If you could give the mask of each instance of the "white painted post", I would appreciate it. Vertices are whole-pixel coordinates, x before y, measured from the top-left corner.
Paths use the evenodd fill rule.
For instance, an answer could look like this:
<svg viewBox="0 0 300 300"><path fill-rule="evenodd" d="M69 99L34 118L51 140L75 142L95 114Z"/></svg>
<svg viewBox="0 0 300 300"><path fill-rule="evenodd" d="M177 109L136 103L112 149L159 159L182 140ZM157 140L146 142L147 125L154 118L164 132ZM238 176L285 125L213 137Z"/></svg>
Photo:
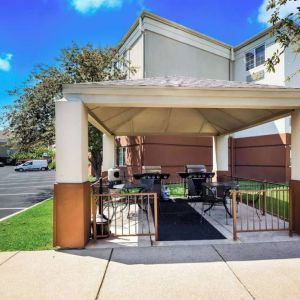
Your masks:
<svg viewBox="0 0 300 300"><path fill-rule="evenodd" d="M290 189L291 189L290 193L289 218L289 224L290 236L294 232L300 235L300 109L297 109L292 112L291 125L291 174Z"/></svg>
<svg viewBox="0 0 300 300"><path fill-rule="evenodd" d="M291 127L291 179L294 180L300 180L300 109L298 109L292 112Z"/></svg>
<svg viewBox="0 0 300 300"><path fill-rule="evenodd" d="M229 168L228 167L228 140L229 136L227 135L223 135L221 136L217 136L213 137L213 171L217 173L218 172L228 172Z"/></svg>
<svg viewBox="0 0 300 300"><path fill-rule="evenodd" d="M88 181L88 118L87 109L81 101L71 102L67 101L61 100L56 102L55 106L56 114L55 124L56 138L56 183L82 183Z"/></svg>
<svg viewBox="0 0 300 300"><path fill-rule="evenodd" d="M116 166L116 151L115 140L115 136L103 134L103 162L102 171L107 171L107 170Z"/></svg>

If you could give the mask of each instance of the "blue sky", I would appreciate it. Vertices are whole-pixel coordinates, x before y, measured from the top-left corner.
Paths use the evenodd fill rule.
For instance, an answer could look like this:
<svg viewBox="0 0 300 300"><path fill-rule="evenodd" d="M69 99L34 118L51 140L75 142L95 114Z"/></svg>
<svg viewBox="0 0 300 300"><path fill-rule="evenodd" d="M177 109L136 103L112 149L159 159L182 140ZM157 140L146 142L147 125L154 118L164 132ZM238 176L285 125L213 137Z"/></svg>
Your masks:
<svg viewBox="0 0 300 300"><path fill-rule="evenodd" d="M97 46L116 45L143 9L145 9L230 44L235 45L264 29L267 17L264 11L265 0L254 0L248 1L232 0L113 0L0 0L0 106L11 103L13 99L7 95L7 90L14 89L24 82L36 64L40 63L47 64L55 64L55 59L59 54L61 48L69 46L73 40L80 45L90 42Z"/></svg>

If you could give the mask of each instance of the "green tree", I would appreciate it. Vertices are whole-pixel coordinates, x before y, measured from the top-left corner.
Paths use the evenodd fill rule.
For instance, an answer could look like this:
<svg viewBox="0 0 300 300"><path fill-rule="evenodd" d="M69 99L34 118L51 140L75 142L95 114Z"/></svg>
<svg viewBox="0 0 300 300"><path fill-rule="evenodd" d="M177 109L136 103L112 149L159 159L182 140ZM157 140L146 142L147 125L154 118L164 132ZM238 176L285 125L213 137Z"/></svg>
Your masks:
<svg viewBox="0 0 300 300"><path fill-rule="evenodd" d="M89 151L90 155L89 160L92 165L95 172L96 178L98 180L101 173L101 169L102 163L103 153L102 149L103 141L101 132L96 128L93 125L89 124Z"/></svg>
<svg viewBox="0 0 300 300"><path fill-rule="evenodd" d="M55 144L55 130L54 126L55 116L55 100L62 98L62 85L69 83L92 82L123 79L127 76L128 72L135 73L134 68L130 67L128 62L124 57L119 54L115 48L94 48L91 44L81 47L74 43L71 47L62 50L55 66L51 66L39 65L30 75L28 80L19 89L8 92L16 98L13 105L6 107L4 124L13 137L11 143L21 152L30 152L32 148L48 146ZM98 177L100 173L99 165L102 161L102 135L91 124L89 127L89 139L90 161Z"/></svg>
<svg viewBox="0 0 300 300"><path fill-rule="evenodd" d="M273 26L271 34L275 37L275 41L279 43L280 47L278 50L273 53L272 57L268 58L265 63L268 71L271 72L275 72L275 67L280 61L280 55L283 54L288 47L291 47L295 54L300 54L300 7L296 7L295 11L290 13L287 15L282 16L284 7L291 2L297 2L297 0L269 0L267 7L267 11L272 12L269 22ZM300 65L294 73L289 75L288 80L293 76L300 72Z"/></svg>

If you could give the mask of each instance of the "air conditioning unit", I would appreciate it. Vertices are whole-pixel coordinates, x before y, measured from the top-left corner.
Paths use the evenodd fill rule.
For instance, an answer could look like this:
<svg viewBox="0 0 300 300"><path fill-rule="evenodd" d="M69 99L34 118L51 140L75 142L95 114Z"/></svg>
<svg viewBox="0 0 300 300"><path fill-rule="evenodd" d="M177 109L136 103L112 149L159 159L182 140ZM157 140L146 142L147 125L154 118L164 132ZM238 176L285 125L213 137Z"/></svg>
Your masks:
<svg viewBox="0 0 300 300"><path fill-rule="evenodd" d="M109 182L113 182L121 180L121 174L120 169L116 168L110 168L112 169L108 169L108 180Z"/></svg>

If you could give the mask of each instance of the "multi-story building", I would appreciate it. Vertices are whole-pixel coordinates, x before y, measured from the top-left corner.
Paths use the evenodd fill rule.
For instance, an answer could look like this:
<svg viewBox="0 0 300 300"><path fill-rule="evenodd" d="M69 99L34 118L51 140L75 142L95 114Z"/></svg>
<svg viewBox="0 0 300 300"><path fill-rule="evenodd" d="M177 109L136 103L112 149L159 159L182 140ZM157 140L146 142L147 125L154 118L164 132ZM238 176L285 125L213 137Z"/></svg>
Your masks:
<svg viewBox="0 0 300 300"><path fill-rule="evenodd" d="M253 82L260 84L283 85L294 87L300 87L300 76L295 76L289 81L285 80L293 73L300 64L300 57L295 55L290 48L281 55L280 63L276 67L276 73L268 73L265 68L264 63L267 57L270 57L279 46L274 37L270 35L270 28L264 31L235 47L148 12L143 12L131 27L119 45L119 52L125 56L136 69L136 73L127 75L133 79L155 77L175 76ZM231 136L229 161L231 174L235 176L284 182L290 180L290 117L279 120L235 133ZM125 167L129 175L140 170L142 165L161 165L164 171L172 173L183 170L185 164L205 164L210 170L212 166L212 137L199 137L145 136L143 137L118 137L118 165ZM227 117L236 121L238 117L232 114ZM242 126L243 120L238 120Z"/></svg>

